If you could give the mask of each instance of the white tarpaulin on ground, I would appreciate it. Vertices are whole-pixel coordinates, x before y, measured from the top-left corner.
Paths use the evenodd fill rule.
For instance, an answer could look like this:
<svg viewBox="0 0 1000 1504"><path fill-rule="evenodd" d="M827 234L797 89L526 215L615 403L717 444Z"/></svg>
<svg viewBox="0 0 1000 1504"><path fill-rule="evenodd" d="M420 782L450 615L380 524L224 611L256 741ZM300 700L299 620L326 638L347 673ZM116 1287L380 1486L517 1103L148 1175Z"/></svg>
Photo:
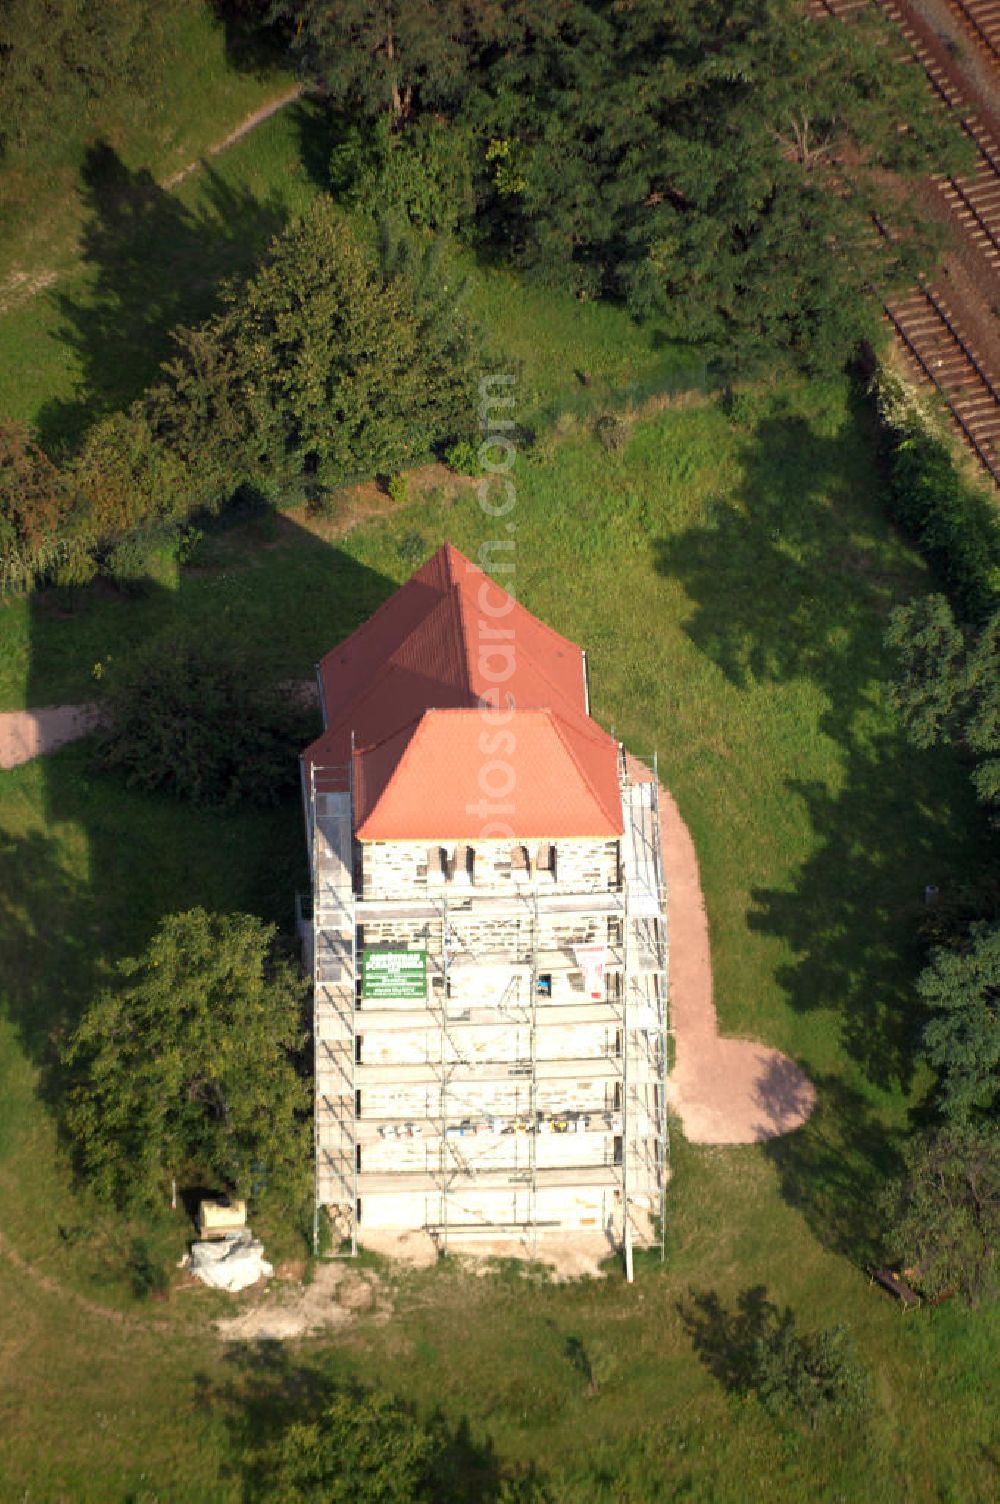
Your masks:
<svg viewBox="0 0 1000 1504"><path fill-rule="evenodd" d="M197 1242L192 1245L189 1263L190 1272L208 1286L232 1292L238 1292L273 1274L273 1267L263 1257L263 1244L252 1237L248 1230L219 1240L210 1242Z"/></svg>

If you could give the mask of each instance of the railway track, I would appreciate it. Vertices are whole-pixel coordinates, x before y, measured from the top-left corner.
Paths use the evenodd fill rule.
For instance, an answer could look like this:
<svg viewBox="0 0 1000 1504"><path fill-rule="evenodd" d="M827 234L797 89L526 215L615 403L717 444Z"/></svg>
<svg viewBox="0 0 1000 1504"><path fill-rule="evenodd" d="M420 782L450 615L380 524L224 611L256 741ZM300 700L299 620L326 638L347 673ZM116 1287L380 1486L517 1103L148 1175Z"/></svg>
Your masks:
<svg viewBox="0 0 1000 1504"><path fill-rule="evenodd" d="M886 315L916 376L932 382L946 401L957 428L995 483L1000 487L1000 386L941 290L921 285L886 307ZM973 171L960 175L938 175L932 180L965 238L1000 281L1000 142L962 93L897 0L873 0L898 29L942 104L954 113L977 151ZM813 0L809 13L848 20L867 6L870 0ZM1000 40L1000 0L985 0L978 4L948 2L953 10L975 14L984 29L988 12L996 17L996 35Z"/></svg>
<svg viewBox="0 0 1000 1504"><path fill-rule="evenodd" d="M932 382L947 403L954 420L968 444L994 481L1000 486L1000 457L995 446L1000 446L1000 394L986 367L959 329L953 313L940 294L928 288L917 288L900 300L886 305L886 314L897 335L916 377Z"/></svg>
<svg viewBox="0 0 1000 1504"><path fill-rule="evenodd" d="M1000 63L1000 0L946 0L949 9L960 22L979 50L994 64Z"/></svg>
<svg viewBox="0 0 1000 1504"><path fill-rule="evenodd" d="M963 131L975 147L976 159L973 172L959 176L937 175L933 180L966 236L996 271L1000 269L1000 143L987 124L970 105L918 31L912 25L897 0L875 0L882 11L894 21L942 103L955 113Z"/></svg>

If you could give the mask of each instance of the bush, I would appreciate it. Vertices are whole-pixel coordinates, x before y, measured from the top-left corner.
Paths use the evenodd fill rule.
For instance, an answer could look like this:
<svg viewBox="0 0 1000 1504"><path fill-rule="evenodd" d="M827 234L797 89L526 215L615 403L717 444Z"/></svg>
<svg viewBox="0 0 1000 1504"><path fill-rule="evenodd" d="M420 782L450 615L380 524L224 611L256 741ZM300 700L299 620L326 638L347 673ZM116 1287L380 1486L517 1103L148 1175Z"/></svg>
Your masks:
<svg viewBox="0 0 1000 1504"><path fill-rule="evenodd" d="M869 1393L868 1375L857 1359L847 1332L841 1325L800 1334L791 1308L780 1309L768 1296L764 1287L750 1287L739 1294L735 1311L726 1311L715 1292L695 1294L681 1306L681 1317L703 1361L728 1389L738 1394L754 1394L771 1414L804 1420L814 1429L826 1414L845 1420L863 1416Z"/></svg>
<svg viewBox="0 0 1000 1504"><path fill-rule="evenodd" d="M444 457L447 464L455 473L479 479L484 473L479 457L478 446L467 440L459 440L446 449Z"/></svg>
<svg viewBox="0 0 1000 1504"><path fill-rule="evenodd" d="M202 530L191 524L184 524L177 531L174 542L173 552L177 563L182 566L191 563L198 552L204 540L204 534Z"/></svg>
<svg viewBox="0 0 1000 1504"><path fill-rule="evenodd" d="M298 755L310 733L310 717L282 687L268 683L266 669L236 637L177 630L157 638L111 674L107 704L109 725L97 744L102 764L123 774L129 786L151 792L160 790L199 806L277 803L298 785Z"/></svg>
<svg viewBox="0 0 1000 1504"><path fill-rule="evenodd" d="M0 425L0 589L29 589L55 562L57 541L72 507L72 493L65 476L33 440L24 425L3 421Z"/></svg>
<svg viewBox="0 0 1000 1504"><path fill-rule="evenodd" d="M604 414L599 417L595 425L595 433L599 441L605 450L611 453L622 451L625 447L628 439L628 426L618 414Z"/></svg>
<svg viewBox="0 0 1000 1504"><path fill-rule="evenodd" d="M416 227L449 232L475 212L469 132L454 124L426 115L401 132L393 132L387 120L381 118L366 130L352 126L330 156L330 183L337 198L377 215L390 211L402 213Z"/></svg>
<svg viewBox="0 0 1000 1504"><path fill-rule="evenodd" d="M912 538L948 590L962 616L975 622L996 608L1000 595L1000 530L994 501L960 475L943 440L933 432L910 390L894 377L880 371L873 380L872 388L888 454L892 515Z"/></svg>
<svg viewBox="0 0 1000 1504"><path fill-rule="evenodd" d="M997 1294L1000 1272L1000 1142L995 1127L963 1124L919 1135L905 1149L905 1172L887 1187L881 1208L887 1224L889 1252L908 1270L909 1276L930 1299L955 1291L971 1304Z"/></svg>
<svg viewBox="0 0 1000 1504"><path fill-rule="evenodd" d="M387 488L388 494L393 501L399 504L405 504L409 496L409 476L403 472L397 472L389 478Z"/></svg>
<svg viewBox="0 0 1000 1504"><path fill-rule="evenodd" d="M153 540L140 534L134 534L123 539L112 548L107 556L103 572L123 591L129 594L138 594L147 586L151 572L155 547Z"/></svg>
<svg viewBox="0 0 1000 1504"><path fill-rule="evenodd" d="M138 405L131 410L102 419L87 434L80 453L69 468L68 477L78 497L87 533L97 544L187 516L200 500L193 491L187 466L178 455L158 441Z"/></svg>
<svg viewBox="0 0 1000 1504"><path fill-rule="evenodd" d="M329 1402L317 1422L291 1424L278 1442L258 1462L263 1486L257 1496L274 1504L308 1504L321 1499L327 1504L416 1504L433 1499L433 1473L441 1448L440 1438L420 1426L399 1403L383 1395L356 1397L340 1393Z"/></svg>
<svg viewBox="0 0 1000 1504"><path fill-rule="evenodd" d="M814 1428L826 1412L843 1418L863 1415L869 1387L866 1374L859 1364L845 1328L836 1326L807 1335L796 1332L793 1313L787 1310L755 1339L753 1385L762 1404L773 1414L797 1416Z"/></svg>

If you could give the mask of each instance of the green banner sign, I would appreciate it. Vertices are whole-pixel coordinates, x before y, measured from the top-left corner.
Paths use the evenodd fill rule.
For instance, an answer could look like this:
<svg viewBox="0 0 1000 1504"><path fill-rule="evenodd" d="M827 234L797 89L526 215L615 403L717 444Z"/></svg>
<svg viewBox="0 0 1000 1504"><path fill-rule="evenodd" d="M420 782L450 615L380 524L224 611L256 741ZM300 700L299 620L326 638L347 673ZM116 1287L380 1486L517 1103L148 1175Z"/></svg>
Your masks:
<svg viewBox="0 0 1000 1504"><path fill-rule="evenodd" d="M427 993L426 950L366 949L363 953L363 999L414 1000L425 999Z"/></svg>

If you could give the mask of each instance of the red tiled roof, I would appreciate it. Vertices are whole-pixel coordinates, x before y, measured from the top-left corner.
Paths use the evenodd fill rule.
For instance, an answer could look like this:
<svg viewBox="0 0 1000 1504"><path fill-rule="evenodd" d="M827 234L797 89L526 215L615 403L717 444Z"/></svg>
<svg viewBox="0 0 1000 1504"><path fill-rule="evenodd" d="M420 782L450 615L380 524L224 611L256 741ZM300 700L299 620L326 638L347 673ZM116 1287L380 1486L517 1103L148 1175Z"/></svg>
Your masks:
<svg viewBox="0 0 1000 1504"><path fill-rule="evenodd" d="M327 729L305 752L306 765L346 770L354 743L355 826L360 839L472 839L485 836L490 821L504 823L523 838L615 835L622 830L615 743L586 714L581 649L536 618L450 544L445 544L414 576L319 664ZM486 789L514 779L510 796L491 795ZM499 756L509 772L483 771ZM484 798L496 808L493 814L477 813ZM505 711L492 718L484 706ZM501 728L514 736L499 741Z"/></svg>

